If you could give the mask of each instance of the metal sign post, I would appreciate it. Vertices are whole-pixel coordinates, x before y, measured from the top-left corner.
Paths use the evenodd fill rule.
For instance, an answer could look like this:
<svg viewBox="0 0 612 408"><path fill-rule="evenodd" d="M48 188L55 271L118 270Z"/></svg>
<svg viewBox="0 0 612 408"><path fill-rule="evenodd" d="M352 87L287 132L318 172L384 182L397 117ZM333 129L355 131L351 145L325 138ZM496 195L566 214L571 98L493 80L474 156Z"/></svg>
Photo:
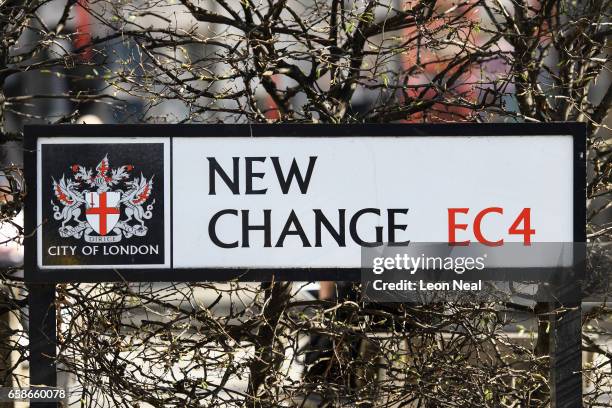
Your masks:
<svg viewBox="0 0 612 408"><path fill-rule="evenodd" d="M56 318L55 295L55 284L28 284L28 291L29 351L30 387L36 386L57 387L56 355ZM50 408L59 406L57 402L31 402L31 408Z"/></svg>

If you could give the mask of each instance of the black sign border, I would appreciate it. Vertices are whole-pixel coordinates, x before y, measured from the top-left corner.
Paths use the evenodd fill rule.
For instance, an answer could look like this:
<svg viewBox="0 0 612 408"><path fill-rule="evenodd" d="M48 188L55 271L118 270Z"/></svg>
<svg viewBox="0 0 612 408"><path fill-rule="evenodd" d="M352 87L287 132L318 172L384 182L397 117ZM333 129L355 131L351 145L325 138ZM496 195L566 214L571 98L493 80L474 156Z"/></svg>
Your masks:
<svg viewBox="0 0 612 408"><path fill-rule="evenodd" d="M466 123L432 124L345 124L339 125L317 124L183 124L51 125L26 125L24 129L24 165L27 190L24 213L24 277L26 282L37 283L98 282L160 282L237 281L316 281L320 280L341 281L359 281L361 277L361 268L253 268L184 268L102 269L39 269L37 263L36 215L37 211L37 137L116 137L120 138L139 137L165 137L170 139L170 206L172 210L172 139L179 137L364 137L387 136L396 137L511 136L546 136L571 135L573 139L573 193L574 221L573 230L574 242L586 243L586 124L575 122L554 122L550 123L488 123L484 124ZM172 240L173 222L171 209L170 220L170 252L172 266L173 244Z"/></svg>

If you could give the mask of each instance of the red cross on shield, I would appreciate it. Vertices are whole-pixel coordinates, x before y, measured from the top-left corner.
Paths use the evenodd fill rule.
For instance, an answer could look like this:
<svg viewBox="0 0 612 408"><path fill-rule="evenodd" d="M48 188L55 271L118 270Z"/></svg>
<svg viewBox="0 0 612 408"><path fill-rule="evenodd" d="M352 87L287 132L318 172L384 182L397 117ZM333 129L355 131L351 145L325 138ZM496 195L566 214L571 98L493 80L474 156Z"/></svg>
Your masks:
<svg viewBox="0 0 612 408"><path fill-rule="evenodd" d="M88 192L85 194L86 202L86 218L90 226L99 234L103 236L108 234L119 220L120 216L119 202L120 196L119 192Z"/></svg>

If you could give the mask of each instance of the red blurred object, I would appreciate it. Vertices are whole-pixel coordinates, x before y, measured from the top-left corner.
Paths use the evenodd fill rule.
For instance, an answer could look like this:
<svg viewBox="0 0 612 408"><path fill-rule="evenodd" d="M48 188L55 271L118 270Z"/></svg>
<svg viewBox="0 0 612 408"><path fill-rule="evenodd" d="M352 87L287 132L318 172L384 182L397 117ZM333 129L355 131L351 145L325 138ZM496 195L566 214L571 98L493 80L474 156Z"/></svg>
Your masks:
<svg viewBox="0 0 612 408"><path fill-rule="evenodd" d="M447 99L451 101L459 97L466 101L473 102L477 101L477 94L473 85L477 80L470 69L460 77L450 89L442 91L429 87L432 78L447 68L449 62L443 61L450 57L454 51L444 52L431 51L425 48L420 48L418 59L424 68L419 75L412 75L407 84L412 87L407 89L402 96L406 99L406 103L410 103L414 100L421 101L426 101L434 99ZM465 121L467 117L474 113L470 108L457 106L453 103L446 104L442 102L435 103L424 111L420 111L409 115L403 122L412 123L425 121L430 122L449 122ZM401 55L401 66L404 71L410 69L417 62L417 50L412 50ZM443 18L438 18L429 23L427 28L434 31L444 26ZM409 28L404 30L404 37L408 38L418 35L419 28ZM468 40L474 44L478 44L480 36L472 32ZM443 1L437 6L450 8L455 5L453 1ZM411 9L417 4L412 1L408 1L403 4L406 9ZM466 17L473 21L477 21L478 17L471 13ZM452 69L446 76L454 75ZM456 12L461 12L462 7L458 7Z"/></svg>
<svg viewBox="0 0 612 408"><path fill-rule="evenodd" d="M91 26L90 15L88 10L89 6L87 0L78 0L76 7L76 14L75 18L76 22L74 41L75 50L79 50L80 58L84 61L88 61L92 59L91 36Z"/></svg>

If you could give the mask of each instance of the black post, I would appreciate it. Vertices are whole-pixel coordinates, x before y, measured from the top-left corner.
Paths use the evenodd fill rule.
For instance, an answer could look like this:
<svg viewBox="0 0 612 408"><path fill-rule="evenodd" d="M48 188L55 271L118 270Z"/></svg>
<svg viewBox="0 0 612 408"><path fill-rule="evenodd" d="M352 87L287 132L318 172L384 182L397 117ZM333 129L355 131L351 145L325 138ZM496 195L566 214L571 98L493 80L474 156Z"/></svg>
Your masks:
<svg viewBox="0 0 612 408"><path fill-rule="evenodd" d="M570 273L567 278L561 275L553 285L553 292L557 300L555 307L558 312L553 314L551 321L551 351L550 369L551 405L555 408L569 408L582 407L582 340L581 283L584 276L582 258L579 263L578 274ZM577 256L585 256L581 251Z"/></svg>
<svg viewBox="0 0 612 408"><path fill-rule="evenodd" d="M30 386L42 386L57 387L56 358L56 320L55 297L55 284L28 284L29 319L29 350ZM55 408L59 406L57 402L31 402L30 408Z"/></svg>
<svg viewBox="0 0 612 408"><path fill-rule="evenodd" d="M567 310L556 315L553 323L552 332L551 375L551 396L552 406L556 408L569 408L582 407L582 382L581 317L582 319L580 304L564 305Z"/></svg>

